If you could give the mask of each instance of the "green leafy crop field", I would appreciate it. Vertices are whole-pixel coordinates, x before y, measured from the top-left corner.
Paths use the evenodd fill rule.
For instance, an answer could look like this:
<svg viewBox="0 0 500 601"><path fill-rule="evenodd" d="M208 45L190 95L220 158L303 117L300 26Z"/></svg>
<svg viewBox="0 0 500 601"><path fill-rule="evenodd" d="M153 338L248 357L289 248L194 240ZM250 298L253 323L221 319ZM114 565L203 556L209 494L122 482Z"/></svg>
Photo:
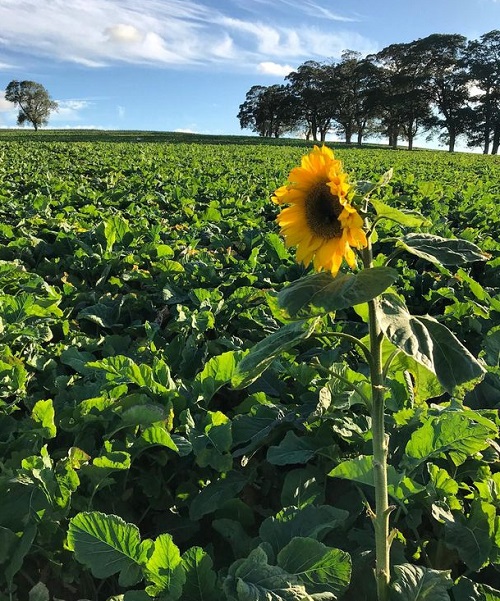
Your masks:
<svg viewBox="0 0 500 601"><path fill-rule="evenodd" d="M0 138L0 600L245 601L374 600L374 535L368 509L373 502L370 414L361 395L367 374L358 352L345 339L320 335L303 336L303 322L293 320L277 303L277 293L306 273L280 239L272 196L309 147L304 143L259 144L257 139L166 138L142 132L123 134L38 132L37 136L6 133ZM341 147L334 151L354 180L376 180L393 167L393 180L374 195L393 208L417 210L430 220L426 232L476 243L490 258L466 265L446 266L395 249L404 228L386 219L374 247L376 264L388 257L401 274L394 285L414 315L429 315L448 327L485 369L486 377L451 396L432 372L399 359L390 374L386 416L392 532L393 598L397 601L488 601L500 599L500 367L500 159L491 156ZM284 338L248 379L238 377L237 367L249 349L284 326ZM331 330L363 338L368 332L359 307L317 317Z"/></svg>

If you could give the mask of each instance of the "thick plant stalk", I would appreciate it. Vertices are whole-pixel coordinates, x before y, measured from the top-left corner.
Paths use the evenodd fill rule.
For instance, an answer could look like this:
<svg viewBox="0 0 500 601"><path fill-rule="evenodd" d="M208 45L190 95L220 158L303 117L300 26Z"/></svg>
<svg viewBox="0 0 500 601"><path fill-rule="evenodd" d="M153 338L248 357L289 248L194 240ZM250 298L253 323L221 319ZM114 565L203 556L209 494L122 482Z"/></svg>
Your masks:
<svg viewBox="0 0 500 601"><path fill-rule="evenodd" d="M382 335L377 317L378 298L368 302L369 310L369 324L370 346L372 359L371 368L372 403L372 429L373 463L375 494L375 513L371 512L371 516L374 527L376 548L376 565L375 572L378 601L388 601L389 597L390 565L390 556L389 519L390 509L388 501L387 474L387 461L388 447L384 424L385 407L384 402L384 381L382 363ZM368 268L372 266L372 252L370 242L368 247L362 252L364 267Z"/></svg>

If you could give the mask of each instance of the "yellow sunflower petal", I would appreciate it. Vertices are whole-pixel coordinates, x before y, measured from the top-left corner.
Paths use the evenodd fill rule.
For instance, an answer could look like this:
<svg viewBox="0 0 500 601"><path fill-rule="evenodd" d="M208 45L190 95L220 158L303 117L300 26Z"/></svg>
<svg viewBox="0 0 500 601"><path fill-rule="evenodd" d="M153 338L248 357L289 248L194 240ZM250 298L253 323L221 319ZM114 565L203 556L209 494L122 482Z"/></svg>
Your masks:
<svg viewBox="0 0 500 601"><path fill-rule="evenodd" d="M277 217L287 247L297 246L296 260L306 265L312 262L316 270L328 270L335 276L338 272L343 260L352 268L356 268L356 256L353 249L361 249L367 245L366 235L363 229L363 220L355 208L349 203L348 198L352 188L348 181L348 175L343 171L341 162L334 158L334 153L328 148L315 146L311 152L303 157L300 166L292 169L289 176L289 184L278 188L273 197L273 201L280 205L288 204Z"/></svg>

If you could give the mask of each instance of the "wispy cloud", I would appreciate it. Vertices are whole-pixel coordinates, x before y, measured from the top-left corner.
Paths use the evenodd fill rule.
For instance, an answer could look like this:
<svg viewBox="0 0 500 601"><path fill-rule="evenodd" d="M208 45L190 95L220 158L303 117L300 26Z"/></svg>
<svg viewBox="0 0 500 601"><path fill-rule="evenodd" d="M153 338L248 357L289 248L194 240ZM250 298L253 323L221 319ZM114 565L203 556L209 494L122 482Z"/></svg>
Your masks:
<svg viewBox="0 0 500 601"><path fill-rule="evenodd" d="M359 18L340 14L334 12L328 8L326 8L315 2L300 0L279 0L280 3L285 5L291 9L319 19L325 19L340 22L358 22Z"/></svg>
<svg viewBox="0 0 500 601"><path fill-rule="evenodd" d="M290 14L291 12L299 15L306 14L307 16L316 18L320 20L328 20L340 22L358 22L361 20L356 16L351 16L334 12L318 3L311 0L274 0L272 7L277 11ZM254 0L250 3L246 0L233 0L233 2L243 9L250 13L257 14L262 10L257 7L264 5L267 11L270 7L269 0Z"/></svg>
<svg viewBox="0 0 500 601"><path fill-rule="evenodd" d="M374 43L352 31L335 31L332 22L337 21L344 24L354 20L349 16L339 15L315 0L275 0L282 8L282 20L263 23L247 12L247 18L241 18L242 11L235 11L238 0L226 3L224 9L215 9L201 0L122 0L44 0L1 0L0 5L0 21L2 28L0 43L0 68L15 53L72 62L95 68L120 62L169 66L225 64L234 69L258 69L259 63L288 61L298 59L338 57L347 48L366 53L377 50ZM317 27L297 27L299 13L320 17Z"/></svg>
<svg viewBox="0 0 500 601"><path fill-rule="evenodd" d="M90 101L83 99L69 99L65 100L57 100L58 106L57 111L51 113L50 121L55 123L62 122L66 123L69 122L79 122L82 118L82 112L93 105Z"/></svg>

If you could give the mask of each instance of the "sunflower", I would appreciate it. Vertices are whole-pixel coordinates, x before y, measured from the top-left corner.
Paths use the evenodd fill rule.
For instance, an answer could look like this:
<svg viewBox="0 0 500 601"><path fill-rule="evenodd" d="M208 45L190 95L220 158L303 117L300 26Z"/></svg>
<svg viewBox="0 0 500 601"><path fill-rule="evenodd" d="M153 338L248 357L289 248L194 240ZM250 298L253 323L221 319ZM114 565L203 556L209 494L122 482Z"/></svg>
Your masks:
<svg viewBox="0 0 500 601"><path fill-rule="evenodd" d="M285 204L292 205L283 209L277 218L287 247L297 246L296 260L307 266L312 262L316 271L327 270L336 276L344 258L351 269L356 267L356 259L353 248L360 249L367 246L367 241L363 226L363 220L354 207L347 201L351 187L347 181L347 174L343 172L341 163L329 148L314 146L313 150L302 158L301 166L291 170L289 177L289 184L281 187L274 192L273 201L280 205Z"/></svg>

